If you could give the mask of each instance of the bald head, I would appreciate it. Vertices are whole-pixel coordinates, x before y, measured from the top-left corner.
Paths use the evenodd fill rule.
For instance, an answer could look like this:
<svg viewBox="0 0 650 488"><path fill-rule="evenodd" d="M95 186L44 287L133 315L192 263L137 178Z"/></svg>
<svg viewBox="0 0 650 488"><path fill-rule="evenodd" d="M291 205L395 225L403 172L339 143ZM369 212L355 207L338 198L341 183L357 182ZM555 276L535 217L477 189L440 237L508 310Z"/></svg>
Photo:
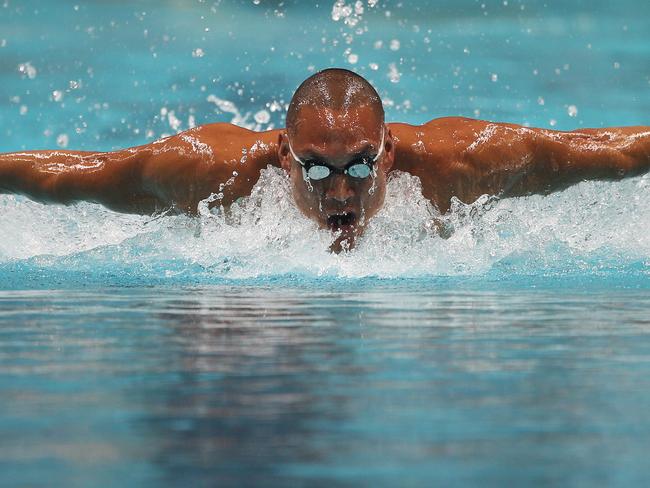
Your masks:
<svg viewBox="0 0 650 488"><path fill-rule="evenodd" d="M376 114L379 124L384 122L384 112L381 100L377 92L371 84L361 76L348 70L331 68L321 71L311 76L302 83L294 94L288 109L286 120L286 128L290 136L294 136L299 124L299 115L303 107L330 109L345 114L363 107L369 107Z"/></svg>

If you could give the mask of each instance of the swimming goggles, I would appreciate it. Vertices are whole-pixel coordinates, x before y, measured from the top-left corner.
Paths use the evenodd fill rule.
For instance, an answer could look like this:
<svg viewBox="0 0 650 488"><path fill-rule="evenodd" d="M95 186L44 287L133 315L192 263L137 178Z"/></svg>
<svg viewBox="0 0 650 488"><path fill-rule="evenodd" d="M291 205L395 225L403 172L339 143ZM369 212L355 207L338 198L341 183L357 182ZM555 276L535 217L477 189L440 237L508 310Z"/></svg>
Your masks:
<svg viewBox="0 0 650 488"><path fill-rule="evenodd" d="M290 152L294 159L301 165L302 169L303 177L305 181L312 180L318 181L327 178L333 173L349 175L354 178L361 179L368 178L371 174L376 175L376 170L374 165L380 157L384 148L384 129L382 128L381 140L379 150L377 154L374 158L362 157L351 161L345 168L341 169L316 161L303 161L294 152L289 139L287 137Z"/></svg>

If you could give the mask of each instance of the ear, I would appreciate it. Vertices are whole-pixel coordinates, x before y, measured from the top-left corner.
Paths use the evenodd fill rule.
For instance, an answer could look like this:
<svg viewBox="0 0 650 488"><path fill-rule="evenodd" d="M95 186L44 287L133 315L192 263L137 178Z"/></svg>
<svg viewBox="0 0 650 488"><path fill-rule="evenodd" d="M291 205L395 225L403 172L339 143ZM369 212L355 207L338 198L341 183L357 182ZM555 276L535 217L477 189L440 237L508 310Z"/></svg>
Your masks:
<svg viewBox="0 0 650 488"><path fill-rule="evenodd" d="M289 147L288 138L286 131L282 131L279 135L278 146L278 159L282 168L286 171L290 172L292 160L291 159Z"/></svg>
<svg viewBox="0 0 650 488"><path fill-rule="evenodd" d="M395 142L391 130L385 125L386 136L384 142L384 154L381 160L380 166L385 173L388 173L393 166L394 162L395 154Z"/></svg>

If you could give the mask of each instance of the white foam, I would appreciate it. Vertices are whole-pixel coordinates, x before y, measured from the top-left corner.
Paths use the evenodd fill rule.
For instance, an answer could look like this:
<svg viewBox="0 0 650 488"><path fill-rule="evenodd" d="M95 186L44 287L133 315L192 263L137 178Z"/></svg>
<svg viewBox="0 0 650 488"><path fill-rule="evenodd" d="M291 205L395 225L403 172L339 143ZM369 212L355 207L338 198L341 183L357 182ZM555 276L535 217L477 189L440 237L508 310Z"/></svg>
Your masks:
<svg viewBox="0 0 650 488"><path fill-rule="evenodd" d="M44 205L13 196L0 196L0 227L4 231L0 243L0 264L42 255L66 256L101 247L103 259L127 265L144 259L143 254L156 260L158 266L181 262L199 266L207 273L223 278L248 278L292 274L340 277L396 277L482 275L507 262L522 273L538 274L569 261L568 266L583 266L588 274L599 264L591 258L596 254L620 260L645 262L650 270L650 202L647 191L650 180L648 175L618 182L585 182L557 194L498 200L485 196L470 206L455 200L450 214L443 216L421 195L419 179L403 173L394 173L388 183L385 207L371 221L364 236L353 251L338 255L328 252L332 236L301 215L292 200L287 175L278 168L268 168L249 197L243 198L228 211L218 208L208 211L204 204L201 218L166 216L153 220L149 217L118 214L93 204L82 203L69 207ZM442 227L449 237L444 239L437 230Z"/></svg>

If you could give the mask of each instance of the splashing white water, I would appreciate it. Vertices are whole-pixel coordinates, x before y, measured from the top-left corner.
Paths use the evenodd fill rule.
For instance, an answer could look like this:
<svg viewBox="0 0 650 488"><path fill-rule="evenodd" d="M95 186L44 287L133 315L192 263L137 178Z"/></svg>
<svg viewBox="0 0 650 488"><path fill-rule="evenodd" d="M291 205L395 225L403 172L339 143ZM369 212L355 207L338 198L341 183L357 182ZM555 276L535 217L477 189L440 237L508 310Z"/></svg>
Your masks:
<svg viewBox="0 0 650 488"><path fill-rule="evenodd" d="M114 263L160 274L201 271L211 276L236 279L275 276L287 274L354 278L370 276L393 278L428 276L483 276L496 268L532 275L548 271L592 273L603 267L640 261L650 275L650 201L647 197L650 180L648 175L619 182L585 182L558 194L499 200L485 196L470 206L455 200L450 213L443 216L421 195L419 179L396 171L389 180L385 206L370 223L365 234L353 251L337 255L328 251L333 236L301 215L292 200L286 173L276 168L266 169L250 196L239 200L228 210L214 209L198 218L179 216L148 217L117 214L94 204L82 203L70 207L42 205L20 197L0 196L0 227L5 231L0 246L0 264L47 255L50 264L76 255L71 267L90 259L110 267Z"/></svg>

